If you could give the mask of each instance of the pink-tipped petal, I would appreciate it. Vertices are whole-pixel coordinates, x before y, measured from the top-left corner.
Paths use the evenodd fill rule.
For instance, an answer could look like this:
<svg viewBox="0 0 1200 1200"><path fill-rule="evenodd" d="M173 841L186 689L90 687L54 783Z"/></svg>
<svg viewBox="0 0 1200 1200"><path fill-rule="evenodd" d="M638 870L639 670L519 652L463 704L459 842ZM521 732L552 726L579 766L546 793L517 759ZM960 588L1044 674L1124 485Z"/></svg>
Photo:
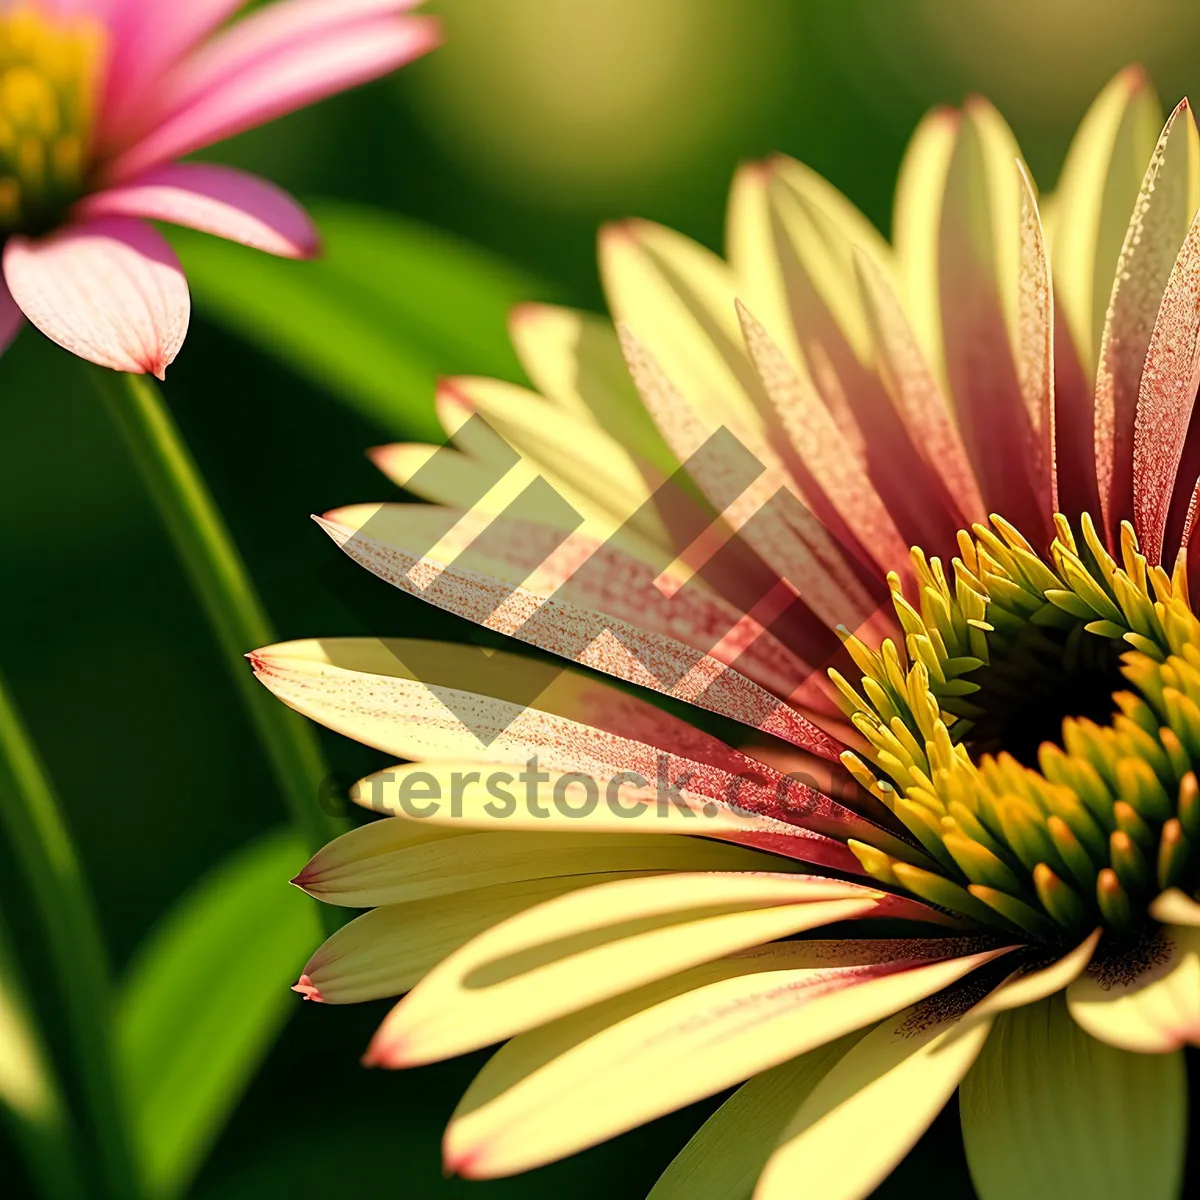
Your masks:
<svg viewBox="0 0 1200 1200"><path fill-rule="evenodd" d="M52 340L78 356L116 370L163 377L185 339L190 315L190 299L185 278L173 251L157 231L142 222L127 218L106 218L69 226L41 240L14 234L5 245L2 268L13 297L29 320Z"/></svg>
<svg viewBox="0 0 1200 1200"><path fill-rule="evenodd" d="M2 277L0 277L0 354L4 353L18 334L24 322L24 315L12 296Z"/></svg>
<svg viewBox="0 0 1200 1200"><path fill-rule="evenodd" d="M324 999L318 987L313 984L309 975L303 974L295 985L290 989L300 994L305 1000L323 1003Z"/></svg>
<svg viewBox="0 0 1200 1200"><path fill-rule="evenodd" d="M308 214L287 193L260 178L232 168L196 163L180 163L157 168L123 185L88 196L75 208L76 215L85 219L103 217L146 217L186 226L285 258L312 258L319 250L319 236Z"/></svg>
<svg viewBox="0 0 1200 1200"><path fill-rule="evenodd" d="M393 19L357 23L298 44L247 71L225 78L118 157L109 172L109 179L121 181L342 91L380 77L434 48L441 38L438 24L430 18Z"/></svg>

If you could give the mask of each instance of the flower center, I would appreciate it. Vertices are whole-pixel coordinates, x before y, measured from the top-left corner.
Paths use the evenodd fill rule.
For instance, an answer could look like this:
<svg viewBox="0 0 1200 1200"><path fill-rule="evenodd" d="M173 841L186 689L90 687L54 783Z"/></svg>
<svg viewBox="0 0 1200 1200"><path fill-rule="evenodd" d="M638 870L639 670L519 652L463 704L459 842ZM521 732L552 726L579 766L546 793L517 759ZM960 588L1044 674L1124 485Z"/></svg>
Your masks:
<svg viewBox="0 0 1200 1200"><path fill-rule="evenodd" d="M1018 531L1000 518L961 534L950 577L939 560L914 549L911 562L919 593L911 603L897 574L888 577L904 643L886 639L877 652L847 633L842 636L862 675L860 689L832 670L844 709L868 746L863 755L844 753L843 763L903 824L920 850L909 863L855 840L849 845L872 877L989 925L1049 943L1082 934L1099 924L1122 936L1136 932L1154 895L1166 886L1194 887L1200 831L1200 791L1193 765L1200 752L1200 624L1190 607L1183 554L1171 574L1147 564L1129 524L1122 525L1120 564L1108 553L1086 515L1077 534L1060 514L1048 559L1040 557Z"/></svg>
<svg viewBox="0 0 1200 1200"><path fill-rule="evenodd" d="M104 46L103 31L93 20L55 21L26 3L0 16L0 233L19 231L37 234L52 228L83 190L90 149L93 116Z"/></svg>

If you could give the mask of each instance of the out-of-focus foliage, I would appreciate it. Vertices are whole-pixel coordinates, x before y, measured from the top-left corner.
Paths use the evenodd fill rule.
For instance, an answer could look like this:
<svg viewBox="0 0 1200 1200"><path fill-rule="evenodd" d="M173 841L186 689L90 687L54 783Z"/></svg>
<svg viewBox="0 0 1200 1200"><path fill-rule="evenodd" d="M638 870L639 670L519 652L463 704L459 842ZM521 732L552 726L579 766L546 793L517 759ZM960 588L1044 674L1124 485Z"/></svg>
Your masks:
<svg viewBox="0 0 1200 1200"><path fill-rule="evenodd" d="M236 852L194 887L153 931L129 966L117 1013L117 1057L150 1195L177 1196L186 1186L240 1094L282 1026L295 1001L280 981L295 978L321 933L318 917L304 897L285 883L305 859L302 843L290 832L262 837Z"/></svg>
<svg viewBox="0 0 1200 1200"><path fill-rule="evenodd" d="M351 404L390 433L436 438L441 434L431 404L436 378L453 363L456 371L518 380L522 373L506 336L506 316L515 303L546 293L529 275L503 265L496 257L448 235L393 214L331 200L308 204L322 232L325 254L314 264L267 257L236 245L180 230L172 233L200 309Z"/></svg>

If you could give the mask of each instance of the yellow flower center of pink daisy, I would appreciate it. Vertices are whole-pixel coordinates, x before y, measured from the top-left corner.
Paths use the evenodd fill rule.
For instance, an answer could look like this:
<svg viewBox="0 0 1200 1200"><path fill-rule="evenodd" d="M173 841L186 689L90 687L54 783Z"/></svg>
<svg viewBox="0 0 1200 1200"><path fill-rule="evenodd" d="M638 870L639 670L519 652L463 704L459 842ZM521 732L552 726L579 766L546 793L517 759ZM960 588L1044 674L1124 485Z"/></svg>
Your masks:
<svg viewBox="0 0 1200 1200"><path fill-rule="evenodd" d="M90 149L94 110L105 41L102 28L90 19L57 20L26 3L0 17L0 232L20 230L35 233L51 228L83 190Z"/></svg>
<svg viewBox="0 0 1200 1200"><path fill-rule="evenodd" d="M1190 607L1183 556L1172 574L1148 564L1129 525L1122 526L1120 563L1110 555L1087 516L1076 530L1058 515L1056 537L1045 559L1001 517L959 536L960 555L949 568L914 549L909 598L898 575L889 577L903 639L886 639L877 651L845 632L846 646L862 674L859 688L831 671L846 712L863 739L864 751L842 755L848 770L897 817L915 847L908 863L860 841L850 845L872 877L981 922L1043 941L1067 940L1100 925L1121 936L1136 933L1150 901L1164 888L1197 884L1200 796L1194 765L1200 755L1200 623Z"/></svg>

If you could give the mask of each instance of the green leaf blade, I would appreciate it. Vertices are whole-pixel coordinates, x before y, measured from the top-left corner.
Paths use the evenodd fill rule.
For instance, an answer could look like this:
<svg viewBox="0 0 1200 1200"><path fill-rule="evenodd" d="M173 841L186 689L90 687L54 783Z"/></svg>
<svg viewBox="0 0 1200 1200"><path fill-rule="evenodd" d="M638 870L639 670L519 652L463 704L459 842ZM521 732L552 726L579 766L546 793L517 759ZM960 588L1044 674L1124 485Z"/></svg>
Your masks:
<svg viewBox="0 0 1200 1200"><path fill-rule="evenodd" d="M302 843L294 833L270 833L234 854L193 888L147 939L126 978L117 1013L117 1054L149 1192L159 1198L181 1194L297 1002L288 989L322 934L314 905L287 882L306 858Z"/></svg>

